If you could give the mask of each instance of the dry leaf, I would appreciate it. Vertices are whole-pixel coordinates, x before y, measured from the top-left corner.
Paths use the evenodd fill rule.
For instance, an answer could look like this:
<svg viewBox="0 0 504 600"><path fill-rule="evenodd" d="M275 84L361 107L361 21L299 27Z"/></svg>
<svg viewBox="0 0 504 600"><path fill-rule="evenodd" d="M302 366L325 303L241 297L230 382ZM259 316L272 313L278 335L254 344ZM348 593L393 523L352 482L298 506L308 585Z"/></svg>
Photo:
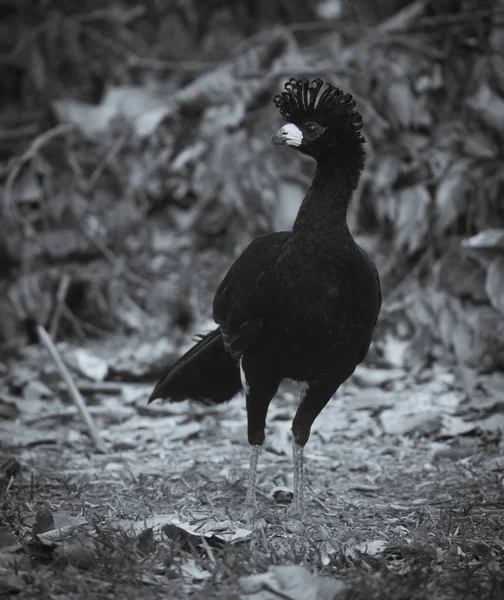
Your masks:
<svg viewBox="0 0 504 600"><path fill-rule="evenodd" d="M0 423L0 437L2 441L2 447L5 448L17 446L24 447L31 447L42 444L54 444L58 442L63 432L55 429L48 431L39 431L33 426L25 426L11 422Z"/></svg>
<svg viewBox="0 0 504 600"><path fill-rule="evenodd" d="M401 190L396 197L397 209L397 218L395 223L396 231L396 236L395 243L398 248L402 248L406 247L410 254L420 249L425 242L429 226L428 210L430 203L430 195L425 185L420 184Z"/></svg>
<svg viewBox="0 0 504 600"><path fill-rule="evenodd" d="M443 438L454 437L470 433L476 429L477 424L473 422L469 422L457 416L447 415L443 415L443 422L442 427L440 434Z"/></svg>
<svg viewBox="0 0 504 600"><path fill-rule="evenodd" d="M504 229L490 228L480 232L476 235L462 241L462 246L472 253L475 259L479 261L484 267L488 267L492 263L494 259L500 256L504 253Z"/></svg>
<svg viewBox="0 0 504 600"><path fill-rule="evenodd" d="M61 540L77 528L87 524L87 520L82 517L74 517L63 512L56 512L51 515L53 521L51 525L49 518L50 513L47 508L47 521L43 522L43 532L37 532L37 538L43 543L47 545L51 545ZM34 525L34 535L35 533L35 523ZM45 528L50 525L49 529Z"/></svg>
<svg viewBox="0 0 504 600"><path fill-rule="evenodd" d="M292 443L291 432L291 426L290 422L280 421L271 421L268 426L266 442L266 448L279 455L290 455Z"/></svg>
<svg viewBox="0 0 504 600"><path fill-rule="evenodd" d="M405 354L410 344L410 340L403 340L391 335L386 335L382 341L383 342L382 346L383 358L393 367L399 368L404 367L405 361Z"/></svg>
<svg viewBox="0 0 504 600"><path fill-rule="evenodd" d="M370 409L375 412L379 409L391 408L398 401L395 393L376 387L370 387L358 391L355 395L349 402L349 407L354 410L361 410Z"/></svg>
<svg viewBox="0 0 504 600"><path fill-rule="evenodd" d="M202 581L211 577L211 573L197 565L194 559L189 559L187 562L183 563L180 567L181 574L183 578L187 582L191 583L194 581Z"/></svg>
<svg viewBox="0 0 504 600"><path fill-rule="evenodd" d="M500 130L504 130L504 100L492 90L486 81L483 81L478 89L467 101L468 105L477 112L478 116L484 120L488 125L494 129Z"/></svg>
<svg viewBox="0 0 504 600"><path fill-rule="evenodd" d="M39 408L45 404L36 402L44 398L50 398L54 396L53 391L40 381L34 380L30 380L23 390L23 396L24 400L20 405L24 412L29 411L35 412L35 407Z"/></svg>
<svg viewBox="0 0 504 600"><path fill-rule="evenodd" d="M388 87L387 97L388 99L388 106L390 119L395 121L404 128L409 128L414 119L414 112L416 104L416 99L407 80L402 81L393 81Z"/></svg>
<svg viewBox="0 0 504 600"><path fill-rule="evenodd" d="M439 262L439 270L436 277L437 285L442 289L447 291L451 294L461 298L468 297L479 303L487 301L488 297L485 288L486 272L484 267L474 258L466 255L459 248L450 251L441 258Z"/></svg>
<svg viewBox="0 0 504 600"><path fill-rule="evenodd" d="M91 352L82 348L78 348L74 353L74 357L78 370L85 376L94 381L103 381L108 372L108 366L106 362Z"/></svg>
<svg viewBox="0 0 504 600"><path fill-rule="evenodd" d="M464 136L462 140L464 148L465 154L469 155L476 158L494 159L498 155L499 150L496 144L487 132L476 130Z"/></svg>
<svg viewBox="0 0 504 600"><path fill-rule="evenodd" d="M240 523L236 523L232 521L216 521L208 518L199 520L195 522L183 521L176 517L172 519L162 527L163 531L170 539L180 539L189 541L193 546L197 546L201 544L201 538L204 537L207 542L212 545L226 543L230 544L243 541L249 538L252 533L249 529L244 528Z"/></svg>
<svg viewBox="0 0 504 600"><path fill-rule="evenodd" d="M395 409L391 409L381 413L380 418L383 427L388 434L401 435L416 432L422 435L428 435L440 432L442 425L442 417L440 413L431 410L419 412L415 414L404 414Z"/></svg>
<svg viewBox="0 0 504 600"><path fill-rule="evenodd" d="M404 379L406 375L406 371L403 369L386 369L372 368L361 364L357 366L352 379L353 382L363 386L368 386L373 387L378 386L382 386L389 382Z"/></svg>
<svg viewBox="0 0 504 600"><path fill-rule="evenodd" d="M61 122L71 123L75 125L86 135L90 137L103 133L110 125L113 119L121 117L130 123L137 135L142 138L151 135L163 120L168 116L174 113L176 106L173 100L173 96L169 91L161 90L153 90L142 87L131 87L125 86L109 88L98 106L91 105L69 98L55 100L52 105L56 115Z"/></svg>
<svg viewBox="0 0 504 600"><path fill-rule="evenodd" d="M20 414L20 410L18 406L18 398L13 396L9 396L5 394L0 393L0 419L9 420L13 420L17 418Z"/></svg>
<svg viewBox="0 0 504 600"><path fill-rule="evenodd" d="M476 453L478 449L474 446L447 446L442 448L441 448L434 453L432 460L434 463L444 459L448 459L453 461L457 461L463 459Z"/></svg>
<svg viewBox="0 0 504 600"><path fill-rule="evenodd" d="M346 584L339 580L313 576L304 566L278 566L270 567L267 573L246 576L239 578L239 584L242 591L241 600L278 600L278 598L288 598L292 600L334 600L346 590Z"/></svg>
<svg viewBox="0 0 504 600"><path fill-rule="evenodd" d="M466 193L469 185L468 177L472 161L468 159L461 159L454 163L444 175L437 187L435 194L435 198L436 220L434 226L434 231L438 237L459 218L459 216L465 213L467 209L468 198Z"/></svg>
<svg viewBox="0 0 504 600"><path fill-rule="evenodd" d="M350 490L357 491L365 493L373 493L381 489L380 485L360 483L362 484L357 483L357 484L350 485L348 489Z"/></svg>
<svg viewBox="0 0 504 600"><path fill-rule="evenodd" d="M92 567L96 564L97 556L96 546L93 539L89 536L85 534L77 534L68 541L62 541L54 551L54 557L59 565L71 565L80 569L88 569Z"/></svg>
<svg viewBox="0 0 504 600"><path fill-rule="evenodd" d="M32 532L33 536L44 533L54 528L54 519L53 515L49 509L45 506L41 506L37 511L35 516L35 520L32 526Z"/></svg>
<svg viewBox="0 0 504 600"><path fill-rule="evenodd" d="M384 552L389 543L389 542L385 540L381 540L377 539L369 542L363 542L356 545L350 551L355 551L357 555L360 554L371 556L375 556Z"/></svg>
<svg viewBox="0 0 504 600"><path fill-rule="evenodd" d="M504 255L494 259L488 268L485 288L489 298L494 308L500 312L504 317Z"/></svg>
<svg viewBox="0 0 504 600"><path fill-rule="evenodd" d="M24 573L28 573L32 568L28 557L21 557L10 554L0 553L0 596L4 596L7 598L17 597L14 595L19 593L27 587L26 582L23 577Z"/></svg>

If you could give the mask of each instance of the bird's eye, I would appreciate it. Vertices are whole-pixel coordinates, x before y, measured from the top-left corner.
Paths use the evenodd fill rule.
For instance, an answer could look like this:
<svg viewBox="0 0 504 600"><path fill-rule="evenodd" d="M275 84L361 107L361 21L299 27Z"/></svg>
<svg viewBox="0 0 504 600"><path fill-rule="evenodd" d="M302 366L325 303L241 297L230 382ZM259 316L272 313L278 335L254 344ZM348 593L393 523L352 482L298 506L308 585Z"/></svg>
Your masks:
<svg viewBox="0 0 504 600"><path fill-rule="evenodd" d="M319 128L319 127L316 123L312 122L309 122L304 125L305 130L309 133L315 133Z"/></svg>

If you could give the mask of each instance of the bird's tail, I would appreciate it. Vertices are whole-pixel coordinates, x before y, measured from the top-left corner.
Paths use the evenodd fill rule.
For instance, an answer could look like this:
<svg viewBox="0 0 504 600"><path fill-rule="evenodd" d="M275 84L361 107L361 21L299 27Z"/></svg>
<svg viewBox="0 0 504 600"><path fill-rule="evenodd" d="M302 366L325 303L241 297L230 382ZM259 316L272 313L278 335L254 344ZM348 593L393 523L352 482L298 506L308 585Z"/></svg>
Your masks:
<svg viewBox="0 0 504 600"><path fill-rule="evenodd" d="M192 399L211 404L218 404L230 400L241 388L240 374L238 364L224 348L222 337L218 328L205 335L172 366L168 370L166 374L158 381L149 399L149 403L156 399L165 399L176 402L186 399Z"/></svg>

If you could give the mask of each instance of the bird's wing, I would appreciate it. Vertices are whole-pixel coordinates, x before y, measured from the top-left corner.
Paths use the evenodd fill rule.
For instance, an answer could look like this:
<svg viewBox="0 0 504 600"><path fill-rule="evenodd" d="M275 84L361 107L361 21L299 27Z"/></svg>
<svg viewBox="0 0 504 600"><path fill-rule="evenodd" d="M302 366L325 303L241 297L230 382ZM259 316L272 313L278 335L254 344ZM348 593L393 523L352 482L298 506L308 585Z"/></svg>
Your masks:
<svg viewBox="0 0 504 600"><path fill-rule="evenodd" d="M360 252L356 256L356 262L352 264L350 282L346 276L340 280L333 280L332 286L322 276L320 286L317 292L311 296L317 300L305 304L305 315L309 317L318 335L322 340L325 334L336 345L342 344L355 346L357 365L364 359L369 349L374 328L376 324L382 301L379 276L374 263L363 249L358 247Z"/></svg>
<svg viewBox="0 0 504 600"><path fill-rule="evenodd" d="M371 295L374 300L372 304L372 311L374 314L374 319L368 335L362 347L358 358L359 364L363 361L369 351L375 326L377 322L382 302L382 296L380 280L378 271L374 262L363 248L359 246L358 247L362 255L363 255L368 266L373 275L374 280L374 284Z"/></svg>
<svg viewBox="0 0 504 600"><path fill-rule="evenodd" d="M251 347L262 335L264 326L264 319L269 313L268 309L275 301L276 280L273 270L282 249L290 236L290 232L279 232L264 235L252 241L242 254L231 267L215 293L213 305L213 317L220 327L225 347L234 357L239 358L244 350Z"/></svg>

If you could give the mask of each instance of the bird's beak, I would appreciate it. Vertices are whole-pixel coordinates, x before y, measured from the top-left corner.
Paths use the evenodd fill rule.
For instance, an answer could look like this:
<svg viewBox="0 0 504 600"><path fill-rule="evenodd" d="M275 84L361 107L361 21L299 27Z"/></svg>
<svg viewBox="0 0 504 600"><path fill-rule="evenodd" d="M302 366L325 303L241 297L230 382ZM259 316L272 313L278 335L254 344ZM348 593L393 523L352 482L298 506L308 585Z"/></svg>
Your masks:
<svg viewBox="0 0 504 600"><path fill-rule="evenodd" d="M276 145L283 145L286 143L286 139L285 135L283 131L283 127L277 131L273 134L271 138L271 142Z"/></svg>
<svg viewBox="0 0 504 600"><path fill-rule="evenodd" d="M278 145L287 145L296 147L301 145L303 140L303 136L302 131L295 125L291 123L285 125L276 132L273 135L271 139L272 143Z"/></svg>

